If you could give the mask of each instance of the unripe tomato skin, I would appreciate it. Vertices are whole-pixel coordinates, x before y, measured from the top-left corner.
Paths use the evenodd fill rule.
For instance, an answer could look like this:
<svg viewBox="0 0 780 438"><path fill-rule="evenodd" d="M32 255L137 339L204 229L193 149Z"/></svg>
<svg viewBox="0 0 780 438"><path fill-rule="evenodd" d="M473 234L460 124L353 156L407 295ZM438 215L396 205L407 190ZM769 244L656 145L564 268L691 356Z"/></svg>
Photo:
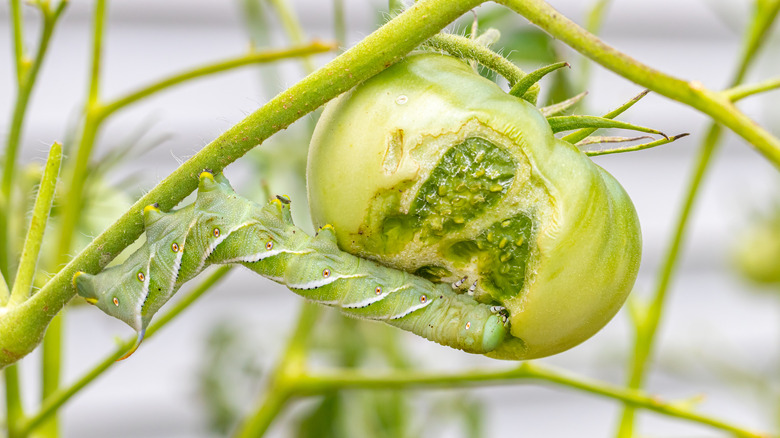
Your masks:
<svg viewBox="0 0 780 438"><path fill-rule="evenodd" d="M573 146L554 137L544 116L532 105L507 93L456 58L435 54L414 54L329 103L313 135L308 161L309 202L315 225L333 224L341 249L393 267L451 283L467 275L464 289L477 280L475 299L507 307L513 336L489 356L506 359L529 359L558 353L579 344L602 328L622 306L636 279L641 253L641 234L634 206L618 182Z"/></svg>

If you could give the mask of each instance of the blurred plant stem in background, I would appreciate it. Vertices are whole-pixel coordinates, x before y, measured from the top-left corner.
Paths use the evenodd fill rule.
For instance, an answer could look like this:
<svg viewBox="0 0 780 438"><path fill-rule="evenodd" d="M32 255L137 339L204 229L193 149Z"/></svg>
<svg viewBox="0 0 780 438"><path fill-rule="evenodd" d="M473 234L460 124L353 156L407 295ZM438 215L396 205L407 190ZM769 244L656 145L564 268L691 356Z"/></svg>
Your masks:
<svg viewBox="0 0 780 438"><path fill-rule="evenodd" d="M635 332L633 355L630 359L627 385L634 390L642 387L651 361L656 335L667 299L667 292L677 267L681 250L687 231L689 220L703 181L721 138L722 126L712 122L703 140L677 221L677 225L659 271L657 288L649 303L643 304L635 296L630 309ZM765 1L759 0L755 4L753 19L746 31L746 36L739 63L731 83L731 87L740 85L748 69L766 38L780 10L780 0ZM626 438L634 436L635 422L635 406L625 405L616 436Z"/></svg>
<svg viewBox="0 0 780 438"><path fill-rule="evenodd" d="M20 0L9 0L13 33L14 61L16 72L17 93L8 130L8 136L5 149L2 177L0 185L0 273L11 283L14 279L11 275L12 246L10 242L13 235L9 229L9 216L14 207L12 192L12 186L15 178L16 160L21 142L23 128L29 100L48 50L54 30L68 3L68 0L62 0L52 9L50 2L33 2L32 6L38 9L41 16L40 35L35 56L31 57L24 45L23 13Z"/></svg>

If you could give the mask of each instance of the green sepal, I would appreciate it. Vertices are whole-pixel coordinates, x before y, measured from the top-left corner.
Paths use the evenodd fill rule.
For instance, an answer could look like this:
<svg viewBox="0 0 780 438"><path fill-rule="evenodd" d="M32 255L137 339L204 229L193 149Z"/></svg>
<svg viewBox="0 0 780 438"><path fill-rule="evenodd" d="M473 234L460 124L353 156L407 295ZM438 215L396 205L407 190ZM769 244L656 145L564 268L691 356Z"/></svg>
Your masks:
<svg viewBox="0 0 780 438"><path fill-rule="evenodd" d="M547 118L549 124L554 134L555 133L585 128L601 129L599 128L611 128L626 129L656 134L667 137L665 134L658 130L598 116L578 115L573 116L557 116Z"/></svg>
<svg viewBox="0 0 780 438"><path fill-rule="evenodd" d="M509 94L523 99L536 106L539 91L538 87L535 89L531 87L546 75L561 68L570 66L569 62L561 62L549 65L536 70L528 74L512 86Z"/></svg>
<svg viewBox="0 0 780 438"><path fill-rule="evenodd" d="M588 156L595 156L637 151L648 149L670 143L684 137L689 135L688 132L674 136L661 139L651 142L635 145L623 146L594 150L582 150ZM578 148L581 144L577 144Z"/></svg>
<svg viewBox="0 0 780 438"><path fill-rule="evenodd" d="M621 114L640 100L649 93L649 90L644 90L637 95L614 110L611 111L604 115L603 118L612 119ZM562 139L570 143L575 144L589 136L599 128L584 128L562 137Z"/></svg>
<svg viewBox="0 0 780 438"><path fill-rule="evenodd" d="M558 103L547 106L540 108L540 112L546 117L550 117L563 112L567 110L575 105L585 97L589 93L585 91L581 93Z"/></svg>

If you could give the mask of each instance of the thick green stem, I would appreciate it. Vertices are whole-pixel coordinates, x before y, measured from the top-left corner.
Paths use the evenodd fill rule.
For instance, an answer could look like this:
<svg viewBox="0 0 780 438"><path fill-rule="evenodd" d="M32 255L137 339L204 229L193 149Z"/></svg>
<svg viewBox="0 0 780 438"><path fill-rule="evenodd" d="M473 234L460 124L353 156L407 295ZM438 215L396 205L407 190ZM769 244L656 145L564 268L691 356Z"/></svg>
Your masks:
<svg viewBox="0 0 780 438"><path fill-rule="evenodd" d="M17 305L29 298L36 267L44 233L51 209L62 157L62 146L55 142L50 151L42 177L29 228L23 249L16 277L11 294L10 305Z"/></svg>
<svg viewBox="0 0 780 438"><path fill-rule="evenodd" d="M625 54L608 45L561 14L542 0L498 0L496 1L524 16L530 21L579 52L619 75L660 94L688 105L704 113L728 127L747 141L776 166L780 168L780 141L737 109L724 94L707 89L697 81L684 81L642 64Z"/></svg>

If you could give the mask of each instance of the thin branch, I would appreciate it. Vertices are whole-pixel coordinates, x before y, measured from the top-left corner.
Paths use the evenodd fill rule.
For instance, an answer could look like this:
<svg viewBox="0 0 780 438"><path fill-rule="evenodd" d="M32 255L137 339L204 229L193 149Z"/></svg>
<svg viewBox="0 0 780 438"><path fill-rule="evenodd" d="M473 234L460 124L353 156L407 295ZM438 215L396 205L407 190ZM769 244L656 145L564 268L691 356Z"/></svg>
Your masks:
<svg viewBox="0 0 780 438"><path fill-rule="evenodd" d="M16 73L17 84L20 89L24 80L27 61L25 53L23 37L23 21L21 7L21 0L10 0L11 17L13 32L14 58Z"/></svg>
<svg viewBox="0 0 780 438"><path fill-rule="evenodd" d="M138 101L152 94L190 80L218 73L242 66L255 64L266 63L293 57L297 57L326 52L336 48L335 44L319 41L313 41L309 44L291 47L284 49L261 51L250 53L237 57L195 68L163 79L120 97L108 103L99 106L96 110L98 119L105 118L119 109Z"/></svg>
<svg viewBox="0 0 780 438"><path fill-rule="evenodd" d="M286 32L293 44L299 45L303 44L305 37L303 29L293 9L288 0L267 0L275 9L281 20ZM303 63L304 71L308 74L316 70L315 66L311 57L303 57Z"/></svg>
<svg viewBox="0 0 780 438"><path fill-rule="evenodd" d="M723 91L723 92L730 101L735 102L747 97L757 94L778 89L780 86L780 77L775 78L752 84L738 85Z"/></svg>
<svg viewBox="0 0 780 438"><path fill-rule="evenodd" d="M666 401L638 390L633 390L591 379L535 362L525 362L516 368L502 371L485 371L479 370L456 374L408 372L399 372L376 375L358 371L341 371L325 374L302 375L293 383L293 395L310 395L351 388L374 389L447 388L467 386L502 385L509 383L520 383L524 380L540 380L627 403L633 406L704 425L745 437L765 437L766 435L711 417L693 412L674 403Z"/></svg>

